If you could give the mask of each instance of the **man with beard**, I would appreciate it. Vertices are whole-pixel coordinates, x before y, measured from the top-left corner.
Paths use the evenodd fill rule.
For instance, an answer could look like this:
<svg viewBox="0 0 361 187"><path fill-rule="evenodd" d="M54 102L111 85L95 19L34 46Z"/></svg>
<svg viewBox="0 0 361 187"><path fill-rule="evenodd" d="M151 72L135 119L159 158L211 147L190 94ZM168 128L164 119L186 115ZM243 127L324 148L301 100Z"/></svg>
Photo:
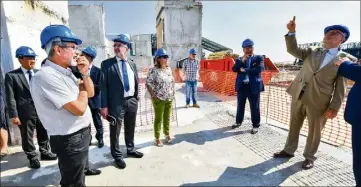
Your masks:
<svg viewBox="0 0 361 187"><path fill-rule="evenodd" d="M127 148L127 154L129 157L142 158L144 153L139 152L134 149L134 135L137 111L138 107L138 74L136 65L127 59L127 53L129 52L130 44L130 40L123 34L119 34L114 40L114 49L115 57L105 60L101 64L102 77L101 86L101 115L110 122L110 146L112 157L114 158L116 166L121 169L125 168L126 164L122 158L122 153L119 146L119 136L122 122L124 122L125 143Z"/></svg>
<svg viewBox="0 0 361 187"><path fill-rule="evenodd" d="M22 147L30 162L30 168L40 168L40 163L37 157L36 148L33 141L34 131L36 129L41 161L42 160L56 160L56 155L50 152L48 134L38 116L32 97L29 86L33 76L38 70L34 69L36 61L35 59L37 55L35 53L30 47L22 46L16 50L16 55L21 65L21 67L15 70L8 72L5 76L5 81L6 101L9 118L11 118L12 124L17 125L20 130L22 143Z"/></svg>
<svg viewBox="0 0 361 187"><path fill-rule="evenodd" d="M242 46L244 54L243 57L238 58L235 64L232 68L233 71L237 73L236 85L235 86L237 93L237 105L236 124L232 125L232 128L237 128L243 123L246 101L248 97L250 105L251 113L251 119L253 128L251 132L252 134L256 134L260 125L260 93L264 91L264 86L262 78L261 73L264 69L264 60L263 56L253 54L253 47L254 43L251 39L247 39L242 42Z"/></svg>

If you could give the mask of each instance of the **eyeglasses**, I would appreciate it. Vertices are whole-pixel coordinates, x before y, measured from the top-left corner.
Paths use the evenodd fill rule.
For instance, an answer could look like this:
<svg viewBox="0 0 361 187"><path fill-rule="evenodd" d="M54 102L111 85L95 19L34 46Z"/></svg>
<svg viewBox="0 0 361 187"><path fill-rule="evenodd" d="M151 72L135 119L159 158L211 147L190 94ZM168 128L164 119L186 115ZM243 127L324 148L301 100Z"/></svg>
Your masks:
<svg viewBox="0 0 361 187"><path fill-rule="evenodd" d="M344 33L343 33L339 31L334 30L336 31L330 31L325 34L325 36L333 36L339 34L344 37L345 37Z"/></svg>
<svg viewBox="0 0 361 187"><path fill-rule="evenodd" d="M121 44L114 44L113 47L116 48L129 48L125 45Z"/></svg>
<svg viewBox="0 0 361 187"><path fill-rule="evenodd" d="M61 48L66 48L66 49L70 48L74 51L77 51L78 49L78 47L76 46L64 46L60 45Z"/></svg>

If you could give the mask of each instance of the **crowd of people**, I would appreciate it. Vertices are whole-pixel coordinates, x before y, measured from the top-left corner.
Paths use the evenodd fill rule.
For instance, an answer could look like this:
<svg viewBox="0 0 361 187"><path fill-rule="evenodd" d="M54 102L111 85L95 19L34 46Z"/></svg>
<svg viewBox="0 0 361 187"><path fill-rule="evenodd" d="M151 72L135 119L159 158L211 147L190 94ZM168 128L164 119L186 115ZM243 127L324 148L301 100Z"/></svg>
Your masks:
<svg viewBox="0 0 361 187"><path fill-rule="evenodd" d="M145 155L136 149L134 139L139 98L139 82L137 64L126 57L131 47L129 38L122 33L113 40L114 57L102 61L100 69L92 64L97 55L96 49L90 46L79 52L77 47L83 43L66 25L49 25L43 29L40 36L41 48L45 50L47 56L39 70L35 69L36 53L29 46L21 46L14 53L22 67L4 74L0 68L1 96L1 158L11 153L7 145L8 115L12 124L20 128L23 150L29 160L31 169L41 167L33 140L35 129L39 146L40 160L57 160L61 176L60 186L85 186L85 175L98 175L102 171L89 167L89 146L92 140L90 125L94 124L99 149L104 146L102 117L109 122L110 140L110 151L116 166L121 169L127 168L119 144L121 128L123 124L127 157L141 158ZM352 62L358 59L340 50L340 45L349 39L350 31L345 25L334 25L324 29L324 48L304 49L298 47L296 37L295 17L287 24L288 32L285 36L287 51L292 55L304 61L304 65L286 92L292 95L290 129L284 149L274 154L276 158L293 157L298 145L300 130L307 116L309 128L302 167L307 170L314 166L315 156L321 140L321 133L328 119L335 118L345 97L348 78L356 83L349 93L345 113L345 120L352 125L353 163L356 184L361 186L361 153L361 142L359 134L361 130L361 119L355 111L360 111L361 79L361 66ZM235 86L237 93L237 113L233 129L241 126L244 118L246 100L249 100L251 112L252 134L257 134L260 126L260 93L265 90L261 74L264 69L264 57L253 53L254 43L250 38L242 41L243 55L237 59L232 69L237 75ZM160 137L162 126L166 144L171 144L173 140L170 130L170 119L175 93L175 80L168 62L169 54L162 47L155 52L154 66L149 70L145 84L152 101L155 113L154 124L154 144L162 148L163 143ZM201 107L197 101L197 84L199 80L200 63L196 58L197 53L196 49L190 49L188 58L183 65L183 80L186 86L186 108L192 106L196 108Z"/></svg>

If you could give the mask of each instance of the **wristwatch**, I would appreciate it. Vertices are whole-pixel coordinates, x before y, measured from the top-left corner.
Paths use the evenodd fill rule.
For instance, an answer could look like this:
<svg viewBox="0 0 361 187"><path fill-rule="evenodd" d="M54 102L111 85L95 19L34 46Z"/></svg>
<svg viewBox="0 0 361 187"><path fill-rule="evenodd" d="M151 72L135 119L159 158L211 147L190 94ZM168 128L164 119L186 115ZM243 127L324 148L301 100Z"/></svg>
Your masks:
<svg viewBox="0 0 361 187"><path fill-rule="evenodd" d="M88 73L84 74L81 73L81 79L83 80L85 78L89 77L90 75L89 71Z"/></svg>

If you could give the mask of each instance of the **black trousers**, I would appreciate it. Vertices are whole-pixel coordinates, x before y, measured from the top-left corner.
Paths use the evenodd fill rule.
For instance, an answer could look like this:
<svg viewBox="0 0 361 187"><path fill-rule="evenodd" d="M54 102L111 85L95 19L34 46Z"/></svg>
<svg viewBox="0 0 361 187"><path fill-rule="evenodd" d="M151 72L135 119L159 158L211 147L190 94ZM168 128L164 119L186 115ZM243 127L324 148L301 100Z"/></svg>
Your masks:
<svg viewBox="0 0 361 187"><path fill-rule="evenodd" d="M94 125L96 130L96 134L95 136L97 140L102 139L103 137L103 127L101 119L100 109L91 109L92 116Z"/></svg>
<svg viewBox="0 0 361 187"><path fill-rule="evenodd" d="M125 142L127 149L127 151L133 151L134 149L134 136L136 119L138 106L138 101L137 99L132 97L132 98L126 100L124 106L124 132ZM115 160L121 157L122 157L122 153L120 149L119 142L119 137L121 129L122 120L117 120L117 123L114 125L110 124L110 147L112 156Z"/></svg>
<svg viewBox="0 0 361 187"><path fill-rule="evenodd" d="M247 98L248 98L250 105L251 114L251 118L252 124L254 128L258 128L260 125L260 93L252 93L251 88L249 83L245 84L243 83L241 90L237 92L237 108L236 121L237 125L242 123L244 118L245 108Z"/></svg>
<svg viewBox="0 0 361 187"><path fill-rule="evenodd" d="M60 184L62 187L66 187L71 186L81 187L85 186L85 176L84 171L88 161L89 144L91 136L89 126L74 133L67 135L59 136L61 135L54 136L50 136L50 143L52 151L57 154L58 158L58 164L61 175L61 179Z"/></svg>
<svg viewBox="0 0 361 187"><path fill-rule="evenodd" d="M22 144L22 148L26 155L29 160L34 159L37 157L36 147L35 147L33 139L34 133L35 128L36 130L37 138L39 146L39 150L41 154L45 154L49 152L50 150L48 135L46 130L43 126L41 122L38 117L36 117L26 120L21 120L21 125L19 125L19 127L21 135Z"/></svg>

